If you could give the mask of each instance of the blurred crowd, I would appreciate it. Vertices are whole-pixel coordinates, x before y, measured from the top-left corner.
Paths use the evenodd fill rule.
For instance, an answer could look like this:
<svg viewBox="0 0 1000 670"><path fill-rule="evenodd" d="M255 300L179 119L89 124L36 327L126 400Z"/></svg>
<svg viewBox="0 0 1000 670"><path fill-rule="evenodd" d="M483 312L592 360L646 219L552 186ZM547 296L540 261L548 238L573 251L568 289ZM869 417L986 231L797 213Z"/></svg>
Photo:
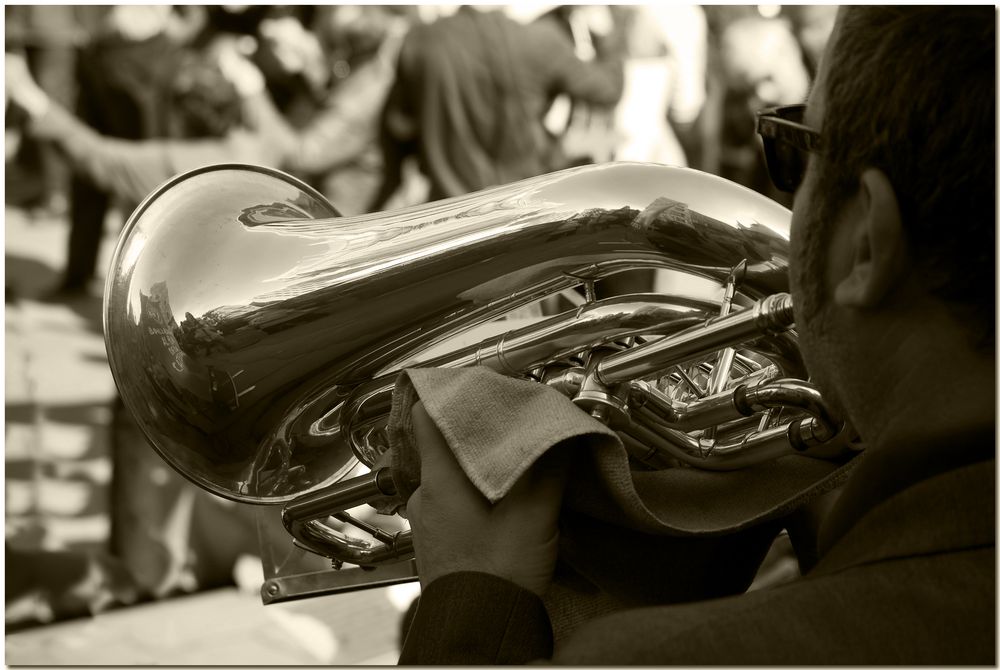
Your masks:
<svg viewBox="0 0 1000 670"><path fill-rule="evenodd" d="M587 162L638 160L690 166L722 176L780 199L766 178L753 129L754 110L803 100L836 11L831 6L568 6L517 4L508 6L394 5L265 6L27 5L6 7L8 204L69 217L72 229L62 292L87 291L106 210L117 205L125 214L152 189L174 174L208 163L239 162L269 165L292 173L318 188L346 216L459 194Z"/></svg>
<svg viewBox="0 0 1000 670"><path fill-rule="evenodd" d="M468 192L572 166L614 160L649 161L692 167L722 176L791 205L769 182L754 130L754 112L760 108L803 101L837 11L834 6L518 5L507 6L405 5L244 6L70 5L5 5L6 205L69 221L67 262L51 296L58 300L95 293L96 262L108 210L127 215L144 196L171 176L205 164L233 162L267 165L291 173L317 188L344 215L391 209ZM167 559L154 561L146 539L133 539L119 527L112 553L122 557L138 592L158 596L216 585L230 579L232 556L212 556L212 571L182 573L175 565L193 565L190 552L210 553L214 530L205 530L203 547L195 547L190 535L164 549ZM122 517L119 526L143 521Z"/></svg>

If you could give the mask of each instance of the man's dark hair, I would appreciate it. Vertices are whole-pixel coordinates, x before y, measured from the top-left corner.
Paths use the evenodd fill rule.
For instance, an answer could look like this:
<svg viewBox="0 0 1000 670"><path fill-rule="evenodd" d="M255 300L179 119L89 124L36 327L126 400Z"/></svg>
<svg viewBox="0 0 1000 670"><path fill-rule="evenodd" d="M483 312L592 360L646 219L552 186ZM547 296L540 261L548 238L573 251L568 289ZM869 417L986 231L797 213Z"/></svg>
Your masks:
<svg viewBox="0 0 1000 670"><path fill-rule="evenodd" d="M239 94L233 83L226 78L218 64L211 57L199 52L184 55L171 86L170 111L179 121L185 138L189 139L222 137L242 121L242 107Z"/></svg>
<svg viewBox="0 0 1000 670"><path fill-rule="evenodd" d="M841 9L840 24L828 51L824 97L823 144L818 183L821 217L827 222L839 203L856 191L861 171L868 166L883 170L894 187L912 255L933 294L947 302L957 316L967 322L979 348L993 351L995 327L995 58L995 11L992 7L924 6L852 6Z"/></svg>

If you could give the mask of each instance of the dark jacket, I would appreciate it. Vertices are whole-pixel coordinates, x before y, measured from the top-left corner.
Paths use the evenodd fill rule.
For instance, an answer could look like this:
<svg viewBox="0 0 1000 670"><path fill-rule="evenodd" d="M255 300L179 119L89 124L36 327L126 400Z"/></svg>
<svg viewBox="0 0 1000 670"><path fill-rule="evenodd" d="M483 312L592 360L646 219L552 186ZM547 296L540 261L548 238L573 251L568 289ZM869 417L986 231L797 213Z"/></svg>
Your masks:
<svg viewBox="0 0 1000 670"><path fill-rule="evenodd" d="M480 573L458 573L435 580L423 593L401 655L400 664L473 664L520 663L541 659L570 664L837 664L995 664L995 444L992 430L957 439L955 449L939 449L940 445L900 445L869 456L857 467L823 530L823 558L805 578L775 588L691 604L632 609L588 621L554 649L547 611L537 596L507 581ZM910 461L900 460L900 454L911 454Z"/></svg>

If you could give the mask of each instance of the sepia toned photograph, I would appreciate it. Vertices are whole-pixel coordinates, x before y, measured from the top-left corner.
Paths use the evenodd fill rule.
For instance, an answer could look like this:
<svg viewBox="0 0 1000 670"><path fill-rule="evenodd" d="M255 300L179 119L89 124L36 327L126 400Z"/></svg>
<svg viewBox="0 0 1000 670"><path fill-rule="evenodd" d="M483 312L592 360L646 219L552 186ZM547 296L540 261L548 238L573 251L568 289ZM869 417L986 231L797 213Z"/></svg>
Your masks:
<svg viewBox="0 0 1000 670"><path fill-rule="evenodd" d="M456 5L5 5L5 663L10 666L693 665L996 665L996 8L991 5L684 5L675 3L551 5Z"/></svg>

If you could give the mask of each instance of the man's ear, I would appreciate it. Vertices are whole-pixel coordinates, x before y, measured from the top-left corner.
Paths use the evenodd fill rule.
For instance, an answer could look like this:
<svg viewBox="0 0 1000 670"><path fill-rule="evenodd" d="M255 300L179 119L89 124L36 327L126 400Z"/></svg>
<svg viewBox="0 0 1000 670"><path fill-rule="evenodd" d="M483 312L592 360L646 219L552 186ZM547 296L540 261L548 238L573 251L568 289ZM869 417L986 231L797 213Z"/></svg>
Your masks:
<svg viewBox="0 0 1000 670"><path fill-rule="evenodd" d="M895 191L886 175L880 169L868 168L861 173L858 196L857 216L851 241L852 255L849 272L837 285L834 292L834 300L843 307L865 308L877 306L895 286L907 269L906 239Z"/></svg>

